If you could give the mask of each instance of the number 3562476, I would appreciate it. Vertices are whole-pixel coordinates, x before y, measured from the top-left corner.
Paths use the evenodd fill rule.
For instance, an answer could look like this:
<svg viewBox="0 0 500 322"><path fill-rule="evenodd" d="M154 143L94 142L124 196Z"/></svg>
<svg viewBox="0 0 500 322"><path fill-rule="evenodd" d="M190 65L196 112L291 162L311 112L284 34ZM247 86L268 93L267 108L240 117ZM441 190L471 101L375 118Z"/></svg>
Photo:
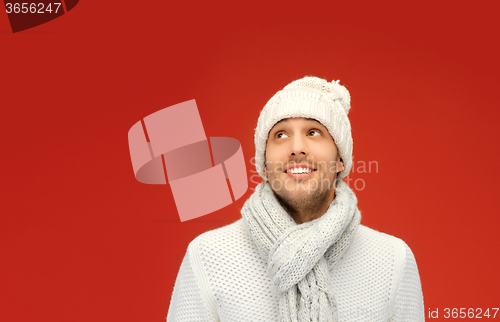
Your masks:
<svg viewBox="0 0 500 322"><path fill-rule="evenodd" d="M62 10L61 3L49 3L45 5L44 3L5 3L7 14L14 13L50 13L48 14L54 13L58 13L59 10Z"/></svg>

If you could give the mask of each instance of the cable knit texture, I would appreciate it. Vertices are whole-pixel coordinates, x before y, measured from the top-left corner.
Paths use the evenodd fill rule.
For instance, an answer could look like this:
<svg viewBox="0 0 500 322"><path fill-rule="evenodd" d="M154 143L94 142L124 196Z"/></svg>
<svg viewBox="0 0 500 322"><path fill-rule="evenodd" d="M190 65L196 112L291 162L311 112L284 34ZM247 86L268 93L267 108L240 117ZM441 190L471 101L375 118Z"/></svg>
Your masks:
<svg viewBox="0 0 500 322"><path fill-rule="evenodd" d="M252 237L263 257L268 258L268 272L275 291L279 298L279 321L287 322L296 321L304 322L309 321L336 321L335 316L338 312L329 273L329 269L333 267L346 251L359 224L361 216L357 206L357 199L353 191L342 181L338 181L335 193L335 198L324 215L314 220L298 225L294 221L280 204L270 186L267 180L257 186L255 191L242 208L242 214L249 227Z"/></svg>
<svg viewBox="0 0 500 322"><path fill-rule="evenodd" d="M263 171L265 167L265 152L269 132L276 123L283 119L298 117L311 118L316 120L325 126L334 140L344 165L344 169L338 175L339 180L347 176L352 166L353 143L350 122L347 116L349 112L351 99L348 90L337 81L329 82L321 78L308 76L295 81L285 86L283 90L279 91L269 100L260 113L254 137L256 149L255 162L257 172L263 179L267 179Z"/></svg>
<svg viewBox="0 0 500 322"><path fill-rule="evenodd" d="M168 311L167 322L276 322L279 318L279 298L275 292L270 276L267 271L268 261L262 254L253 240L246 222L241 219L232 224L201 234L190 243L178 274ZM424 321L424 306L418 270L412 251L401 239L376 231L360 224L348 249L330 272L333 293L337 304L339 321L346 322L397 322L417 322Z"/></svg>

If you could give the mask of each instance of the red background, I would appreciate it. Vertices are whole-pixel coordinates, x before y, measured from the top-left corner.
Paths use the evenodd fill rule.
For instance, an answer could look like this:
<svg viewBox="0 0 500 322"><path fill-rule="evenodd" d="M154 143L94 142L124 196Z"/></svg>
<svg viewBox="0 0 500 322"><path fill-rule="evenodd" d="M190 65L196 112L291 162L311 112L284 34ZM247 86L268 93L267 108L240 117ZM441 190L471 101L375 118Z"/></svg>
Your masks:
<svg viewBox="0 0 500 322"><path fill-rule="evenodd" d="M6 13L0 13L1 67L0 71L2 199L0 213L0 321L164 321L176 276L188 243L201 233L230 223L240 218L239 210L252 191L231 205L214 213L180 224L169 187L139 184L134 178L127 144L127 132L136 121L162 108L195 98L208 136L236 137L242 144L250 178L256 172L250 161L254 154L253 133L261 108L275 92L294 79L307 75L340 80L352 94L351 120L354 140L354 161L377 161L378 172L352 174L352 179L364 179L365 189L357 191L363 224L406 240L416 257L422 281L426 310L450 308L500 307L498 241L499 124L499 36L498 9L491 0L461 3L456 1L368 1L349 6L342 2L285 2L273 5L256 2L237 3L149 1L81 1L70 13L38 27L12 35Z"/></svg>

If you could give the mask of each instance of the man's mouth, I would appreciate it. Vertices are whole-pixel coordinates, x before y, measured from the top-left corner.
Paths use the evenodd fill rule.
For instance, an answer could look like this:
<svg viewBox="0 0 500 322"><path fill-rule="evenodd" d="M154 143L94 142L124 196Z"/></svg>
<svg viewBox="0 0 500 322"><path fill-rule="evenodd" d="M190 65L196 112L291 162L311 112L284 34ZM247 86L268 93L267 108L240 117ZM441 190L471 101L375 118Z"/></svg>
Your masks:
<svg viewBox="0 0 500 322"><path fill-rule="evenodd" d="M312 173L316 171L317 170L308 165L291 165L286 167L284 171L289 177L296 178L306 178L312 175Z"/></svg>

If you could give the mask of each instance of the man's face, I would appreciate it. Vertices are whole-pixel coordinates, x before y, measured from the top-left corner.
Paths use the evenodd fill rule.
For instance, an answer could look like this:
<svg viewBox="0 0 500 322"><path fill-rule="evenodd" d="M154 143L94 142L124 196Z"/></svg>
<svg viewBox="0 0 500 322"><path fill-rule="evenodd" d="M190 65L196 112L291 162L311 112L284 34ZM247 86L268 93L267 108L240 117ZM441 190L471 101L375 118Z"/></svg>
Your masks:
<svg viewBox="0 0 500 322"><path fill-rule="evenodd" d="M270 131L266 147L266 162L264 171L273 190L278 196L281 201L295 209L313 209L325 203L331 203L335 195L335 183L338 171L342 171L344 167L333 139L326 128L317 120L302 118L288 118L277 123Z"/></svg>

